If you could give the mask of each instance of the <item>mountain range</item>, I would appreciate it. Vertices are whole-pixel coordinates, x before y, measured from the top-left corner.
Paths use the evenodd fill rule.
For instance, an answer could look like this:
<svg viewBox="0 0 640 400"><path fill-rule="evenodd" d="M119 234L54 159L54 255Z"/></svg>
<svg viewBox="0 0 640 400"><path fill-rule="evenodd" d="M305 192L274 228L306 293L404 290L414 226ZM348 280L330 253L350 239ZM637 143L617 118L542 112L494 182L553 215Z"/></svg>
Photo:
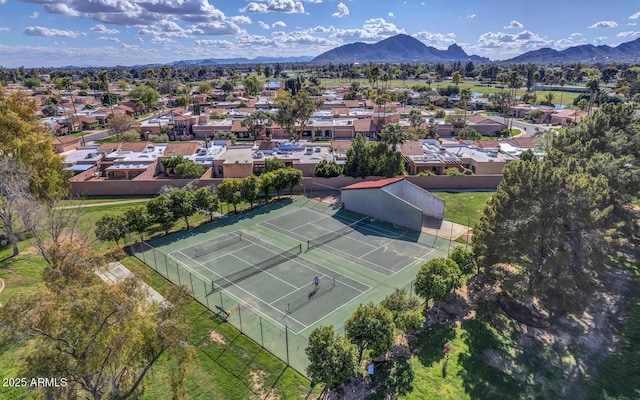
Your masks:
<svg viewBox="0 0 640 400"><path fill-rule="evenodd" d="M632 62L640 60L640 38L631 41L623 43L615 47L611 47L607 45L594 46L590 44L571 47L560 51L549 48L543 48L536 50L527 52L508 60L503 61L510 63L559 63L582 62L592 63L601 62Z"/></svg>
<svg viewBox="0 0 640 400"><path fill-rule="evenodd" d="M461 61L490 62L488 58L468 54L457 44L450 45L447 50L440 50L426 45L417 39L404 34L399 34L372 44L359 42L341 46L323 53L314 58L311 62L316 63L323 63L334 62L341 63L366 62L440 62Z"/></svg>
<svg viewBox="0 0 640 400"><path fill-rule="evenodd" d="M251 59L245 58L185 60L176 61L170 64L174 66L185 66L227 64L260 64L283 63L311 63L400 62L431 63L436 62L470 61L482 63L491 61L487 58L475 55L468 55L458 44L452 44L445 50L440 50L426 45L417 39L407 35L399 34L371 44L359 42L344 45L325 52L315 57L309 56L287 57L259 57ZM497 62L504 63L560 63L583 62L587 63L608 62L631 62L640 61L640 38L613 47L605 45L596 46L588 44L571 47L563 50L544 48L527 52L510 59Z"/></svg>

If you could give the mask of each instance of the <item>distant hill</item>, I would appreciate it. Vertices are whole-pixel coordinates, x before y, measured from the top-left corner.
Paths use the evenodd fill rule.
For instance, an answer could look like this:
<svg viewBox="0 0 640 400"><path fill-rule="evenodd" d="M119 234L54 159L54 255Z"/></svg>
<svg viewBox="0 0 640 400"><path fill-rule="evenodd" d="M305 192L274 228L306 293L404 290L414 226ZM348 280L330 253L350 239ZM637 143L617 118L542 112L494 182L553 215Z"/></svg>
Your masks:
<svg viewBox="0 0 640 400"><path fill-rule="evenodd" d="M464 61L489 62L488 58L471 55L467 55L462 48L454 44L444 51L426 45L420 41L408 35L400 34L385 39L377 43L369 44L360 42L344 45L325 52L314 58L311 62L315 63L338 62L344 63L361 62L433 62Z"/></svg>
<svg viewBox="0 0 640 400"><path fill-rule="evenodd" d="M635 40L621 44L615 47L611 47L606 45L595 46L590 44L571 47L560 51L549 48L543 48L538 50L530 51L513 58L502 61L509 63L559 63L582 62L632 62L640 60L640 38Z"/></svg>
<svg viewBox="0 0 640 400"><path fill-rule="evenodd" d="M314 57L310 56L300 56L296 57L257 57L252 59L244 58L239 58L217 59L216 58L192 60L182 60L173 62L168 65L175 66L186 66L209 65L215 65L219 64L223 65L240 64L254 64L259 63L263 64L286 63L303 63L308 62Z"/></svg>

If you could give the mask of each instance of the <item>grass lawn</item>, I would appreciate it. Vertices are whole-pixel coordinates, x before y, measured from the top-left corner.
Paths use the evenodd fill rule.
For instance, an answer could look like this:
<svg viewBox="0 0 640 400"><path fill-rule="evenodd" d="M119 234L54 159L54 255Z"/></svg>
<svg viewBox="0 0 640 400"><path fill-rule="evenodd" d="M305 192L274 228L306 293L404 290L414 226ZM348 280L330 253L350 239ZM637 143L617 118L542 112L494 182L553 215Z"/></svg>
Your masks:
<svg viewBox="0 0 640 400"><path fill-rule="evenodd" d="M479 220L487 200L492 196L494 192L434 192L435 195L445 200L445 204L444 219L450 221L466 226L471 221L470 226L473 227L475 223Z"/></svg>
<svg viewBox="0 0 640 400"><path fill-rule="evenodd" d="M187 317L192 323L193 331L189 342L198 349L196 359L189 367L186 384L190 399L237 399L264 398L269 392L281 399L303 399L309 392L310 384L308 380L245 336L230 325L222 322L196 302L191 301L186 312ZM0 277L6 282L6 288L0 295L0 305L19 293L32 291L41 281L40 272L44 266L44 260L29 247L30 243L26 241L20 244L22 253L17 257L0 262ZM153 368L146 386L145 399L156 399L165 398L168 392L168 372L173 366L169 359L163 358ZM24 344L6 343L0 345L0 376L5 377L19 376L19 364L17 360L23 348ZM95 221L107 212L120 214L131 208L144 206L143 203L98 206L83 209L79 227L86 232L95 225ZM161 293L172 285L134 257L127 257L121 261L136 274ZM0 387L0 399L31 399L30 394L24 389L11 389ZM113 248L114 244L95 241L92 231L88 238L94 249L103 252ZM189 219L193 225L206 221L208 217L198 214ZM0 248L0 261L10 254L10 247ZM174 230L182 229L185 225L183 220L175 224ZM314 388L312 395L317 397L322 388ZM153 227L151 234L160 231L159 227Z"/></svg>

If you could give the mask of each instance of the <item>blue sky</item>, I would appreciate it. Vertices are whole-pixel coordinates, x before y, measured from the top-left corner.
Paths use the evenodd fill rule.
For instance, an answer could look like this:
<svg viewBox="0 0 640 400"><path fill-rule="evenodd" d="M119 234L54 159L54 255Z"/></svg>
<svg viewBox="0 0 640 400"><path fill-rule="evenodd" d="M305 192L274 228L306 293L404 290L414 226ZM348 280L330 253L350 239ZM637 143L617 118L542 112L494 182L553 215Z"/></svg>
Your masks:
<svg viewBox="0 0 640 400"><path fill-rule="evenodd" d="M640 1L612 0L605 2L569 0L540 1L500 0L483 1L473 0L442 1L437 0L123 0L0 0L0 67L27 67L77 65L110 66L168 62L186 59L270 56L314 56L339 45L359 41L374 42L399 33L411 35L432 46L442 49L456 42L469 54L485 56L493 60L507 59L526 51L546 47L560 49L580 44L607 44L613 46L640 37Z"/></svg>

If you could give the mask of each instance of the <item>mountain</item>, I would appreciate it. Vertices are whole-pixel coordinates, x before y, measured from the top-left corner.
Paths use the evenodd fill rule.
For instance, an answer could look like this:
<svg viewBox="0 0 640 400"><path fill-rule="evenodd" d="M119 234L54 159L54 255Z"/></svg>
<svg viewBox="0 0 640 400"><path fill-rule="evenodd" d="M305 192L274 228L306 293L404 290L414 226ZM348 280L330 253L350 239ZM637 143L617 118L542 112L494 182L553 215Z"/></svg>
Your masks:
<svg viewBox="0 0 640 400"><path fill-rule="evenodd" d="M215 65L219 64L223 65L242 64L254 64L259 63L263 64L286 63L303 63L308 62L314 57L308 56L300 56L296 57L257 57L252 59L244 58L238 58L218 59L212 58L208 59L186 60L175 61L169 64L172 66L187 66L210 65Z"/></svg>
<svg viewBox="0 0 640 400"><path fill-rule="evenodd" d="M344 45L325 52L314 58L311 62L316 63L339 62L345 63L360 62L433 62L464 61L489 62L488 58L467 55L462 48L455 44L451 45L447 50L440 50L426 45L420 41L408 35L400 34L385 39L379 42L370 44L360 42Z"/></svg>
<svg viewBox="0 0 640 400"><path fill-rule="evenodd" d="M632 62L640 60L640 37L630 42L623 43L615 47L611 47L606 45L595 46L590 44L571 47L560 51L548 48L544 48L527 52L516 57L502 61L508 63L559 63L582 62L594 63L595 62Z"/></svg>

